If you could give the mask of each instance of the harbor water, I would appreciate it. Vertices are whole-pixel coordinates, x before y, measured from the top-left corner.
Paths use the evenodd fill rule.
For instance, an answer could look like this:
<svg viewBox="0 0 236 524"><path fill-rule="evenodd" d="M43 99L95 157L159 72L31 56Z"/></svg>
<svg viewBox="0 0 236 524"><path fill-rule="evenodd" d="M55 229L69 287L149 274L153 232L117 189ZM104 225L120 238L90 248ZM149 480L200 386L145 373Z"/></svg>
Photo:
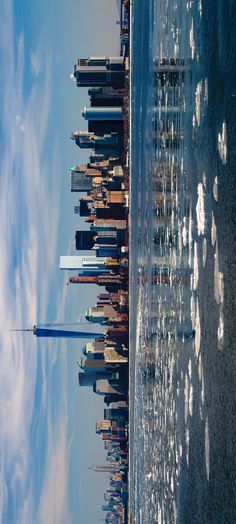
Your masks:
<svg viewBox="0 0 236 524"><path fill-rule="evenodd" d="M236 263L236 29L233 0L207 0L133 0L131 23L131 119L130 154L131 183L130 188L130 448L129 509L135 524L223 524L236 522Z"/></svg>

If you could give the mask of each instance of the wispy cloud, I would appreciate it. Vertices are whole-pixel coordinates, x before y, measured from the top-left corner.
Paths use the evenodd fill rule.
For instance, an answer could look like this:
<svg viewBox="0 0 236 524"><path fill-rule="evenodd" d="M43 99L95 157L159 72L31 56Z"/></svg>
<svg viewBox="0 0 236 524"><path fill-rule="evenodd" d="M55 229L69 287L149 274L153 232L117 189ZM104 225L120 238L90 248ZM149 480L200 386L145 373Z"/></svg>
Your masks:
<svg viewBox="0 0 236 524"><path fill-rule="evenodd" d="M44 40L40 38L36 51L31 51L31 66L34 74L26 97L24 93L24 69L25 53L23 33L15 42L12 5L10 0L3 0L1 4L0 37L0 97L1 135L0 152L1 156L0 177L0 215L1 237L0 262L0 353L1 357L0 380L0 448L1 452L0 461L0 502L2 523L30 523L40 497L40 522L49 523L68 522L65 499L67 474L66 427L61 418L58 429L59 440L55 436L49 422L50 415L49 410L45 415L49 432L48 467L45 474L42 494L35 493L33 479L31 479L32 457L30 446L30 432L35 412L35 390L37 378L37 364L36 341L26 334L11 332L11 328L32 326L39 316L44 318L48 302L48 283L56 264L55 255L57 238L59 198L57 176L59 156L56 138L51 144L51 155L47 143L47 134L52 88L51 65L53 56L44 49ZM38 406L44 413L50 404ZM16 46L18 50L15 57Z"/></svg>
<svg viewBox="0 0 236 524"><path fill-rule="evenodd" d="M66 420L66 414L64 410L54 433L51 423L51 419L48 420L49 426L49 442L45 473L37 517L36 516L35 524L63 524L65 523L70 524L71 520L69 512L67 509L66 501L67 493L67 483L69 458L69 454L66 429L67 425Z"/></svg>

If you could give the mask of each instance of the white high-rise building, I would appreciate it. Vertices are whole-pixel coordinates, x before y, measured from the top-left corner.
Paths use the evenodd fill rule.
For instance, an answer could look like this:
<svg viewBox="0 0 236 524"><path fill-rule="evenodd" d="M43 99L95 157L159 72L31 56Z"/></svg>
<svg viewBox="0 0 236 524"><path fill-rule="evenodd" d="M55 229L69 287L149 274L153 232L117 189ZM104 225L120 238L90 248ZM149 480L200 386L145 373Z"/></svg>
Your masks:
<svg viewBox="0 0 236 524"><path fill-rule="evenodd" d="M95 269L104 268L106 259L105 257L87 256L68 255L70 256L60 256L60 269L69 270Z"/></svg>

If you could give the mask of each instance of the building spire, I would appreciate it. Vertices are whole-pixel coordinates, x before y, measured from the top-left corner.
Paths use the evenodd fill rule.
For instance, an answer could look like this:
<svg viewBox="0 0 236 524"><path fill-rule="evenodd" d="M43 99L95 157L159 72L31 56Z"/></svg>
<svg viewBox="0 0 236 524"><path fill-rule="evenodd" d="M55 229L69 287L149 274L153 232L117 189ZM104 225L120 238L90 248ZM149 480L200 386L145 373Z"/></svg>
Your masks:
<svg viewBox="0 0 236 524"><path fill-rule="evenodd" d="M35 331L31 328L26 328L28 329L12 329L9 331L16 332L31 332Z"/></svg>

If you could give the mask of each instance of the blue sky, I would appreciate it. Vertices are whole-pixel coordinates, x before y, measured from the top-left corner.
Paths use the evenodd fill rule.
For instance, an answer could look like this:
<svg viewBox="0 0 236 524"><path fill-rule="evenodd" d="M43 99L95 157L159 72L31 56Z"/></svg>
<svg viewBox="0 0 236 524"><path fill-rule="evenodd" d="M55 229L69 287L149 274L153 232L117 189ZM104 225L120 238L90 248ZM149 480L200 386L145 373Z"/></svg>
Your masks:
<svg viewBox="0 0 236 524"><path fill-rule="evenodd" d="M30 327L37 321L76 321L83 308L93 304L97 290L65 286L66 274L58 270L59 254L74 253L74 234L80 220L73 215L73 206L77 199L69 193L69 180L65 170L73 164L86 162L86 158L69 138L72 130L85 128L81 115L81 107L88 102L86 90L78 90L70 78L74 61L79 56L114 54L118 49L118 28L115 23L118 13L115 0L14 0L2 0L0 23L0 175L1 181L0 204L1 242L0 259L0 349L1 357L0 380L0 473L1 479L0 502L0 523L7 524L94 523L101 515L96 507L102 503L102 494L108 479L99 478L86 467L103 459L103 444L94 434L95 420L102 418L103 404L90 390L77 387L77 362L82 348L75 342L66 343L47 341L38 342L29 333L14 333L9 330L15 327Z"/></svg>

